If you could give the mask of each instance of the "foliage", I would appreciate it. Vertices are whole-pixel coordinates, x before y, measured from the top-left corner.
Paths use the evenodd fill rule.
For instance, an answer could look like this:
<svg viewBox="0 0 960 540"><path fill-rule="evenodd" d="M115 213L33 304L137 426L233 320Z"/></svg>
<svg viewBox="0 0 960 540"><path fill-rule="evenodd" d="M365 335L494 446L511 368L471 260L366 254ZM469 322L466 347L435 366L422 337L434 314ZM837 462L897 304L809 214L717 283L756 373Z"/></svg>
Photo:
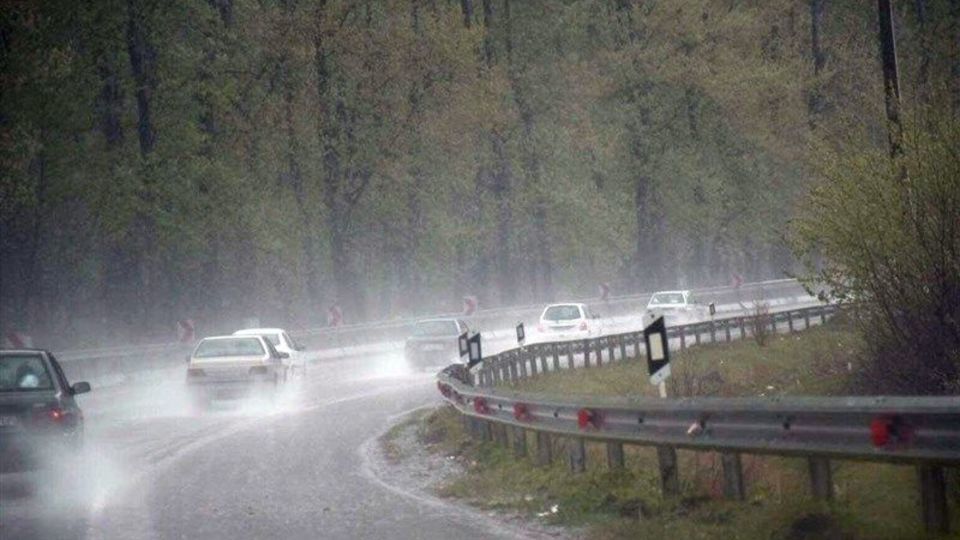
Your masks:
<svg viewBox="0 0 960 540"><path fill-rule="evenodd" d="M960 195L960 158L956 143L960 138L960 121L948 115L937 118L926 116L908 128L902 158L892 161L881 151L867 152L852 150L825 160L822 183L813 190L796 225L796 248L806 257L812 280L827 286L831 295L854 302L875 362L864 382L875 391L901 393L954 393L960 383Z"/></svg>
<svg viewBox="0 0 960 540"><path fill-rule="evenodd" d="M290 2L113 0L93 2L9 2L0 18L0 325L25 331L51 347L171 337L176 319L193 318L201 334L230 330L245 317L296 328L321 325L330 304L340 303L348 322L458 309L463 294L478 295L482 307L588 295L603 281L619 292L727 283L732 272L753 280L780 276L796 264L782 240L795 203L815 179L810 140L828 146L864 133L868 149L884 143L873 9L856 3L829 3L824 20L825 69L815 74L809 51L810 17L798 3L784 0L738 5L708 0L679 3L590 0L469 0L462 2L339 0ZM954 39L958 14L933 1L923 22L904 3L899 38L906 96L927 96L956 82ZM806 97L816 90L821 103L813 122Z"/></svg>

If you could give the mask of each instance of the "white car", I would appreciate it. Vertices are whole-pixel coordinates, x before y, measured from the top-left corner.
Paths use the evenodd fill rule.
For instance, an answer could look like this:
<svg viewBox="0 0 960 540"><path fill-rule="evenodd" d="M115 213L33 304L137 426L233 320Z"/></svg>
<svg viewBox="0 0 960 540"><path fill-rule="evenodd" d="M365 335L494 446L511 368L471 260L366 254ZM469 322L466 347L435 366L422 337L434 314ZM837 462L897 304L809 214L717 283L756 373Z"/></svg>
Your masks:
<svg viewBox="0 0 960 540"><path fill-rule="evenodd" d="M647 305L645 323L649 323L662 315L667 324L686 324L698 321L706 317L706 308L698 303L689 290L677 290L675 291L662 291L654 293Z"/></svg>
<svg viewBox="0 0 960 540"><path fill-rule="evenodd" d="M258 393L264 394L270 398L274 397L285 377L286 367L282 364L288 355L276 350L265 337L258 335L245 336L222 336L203 338L188 358L186 377L187 388L196 406L203 407L212 399L230 399Z"/></svg>
<svg viewBox="0 0 960 540"><path fill-rule="evenodd" d="M303 352L304 348L295 342L286 331L280 328L250 328L237 331L232 335L239 336L262 336L269 340L278 352L285 353L290 357L284 360L284 364L292 374L296 374L305 375L307 366L306 356Z"/></svg>
<svg viewBox="0 0 960 540"><path fill-rule="evenodd" d="M554 304L546 306L540 317L537 327L536 342L546 342L591 338L601 335L603 330L601 320L587 305L580 303L568 303L566 304Z"/></svg>

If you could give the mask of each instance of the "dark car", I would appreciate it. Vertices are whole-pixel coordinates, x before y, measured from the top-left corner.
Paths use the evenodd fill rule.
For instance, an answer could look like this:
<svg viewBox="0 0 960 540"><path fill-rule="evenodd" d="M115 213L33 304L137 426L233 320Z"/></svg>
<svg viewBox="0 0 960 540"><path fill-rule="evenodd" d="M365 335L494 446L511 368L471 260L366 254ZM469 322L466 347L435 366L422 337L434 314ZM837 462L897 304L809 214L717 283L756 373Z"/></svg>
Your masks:
<svg viewBox="0 0 960 540"><path fill-rule="evenodd" d="M424 320L417 322L412 335L407 338L405 345L405 357L408 364L413 367L438 366L460 361L458 337L468 330L467 325L457 318Z"/></svg>
<svg viewBox="0 0 960 540"><path fill-rule="evenodd" d="M83 446L83 415L73 396L90 391L90 385L86 382L79 382L71 386L53 355L47 351L34 349L0 350L0 470L6 471L32 469L42 466L46 460L77 453Z"/></svg>

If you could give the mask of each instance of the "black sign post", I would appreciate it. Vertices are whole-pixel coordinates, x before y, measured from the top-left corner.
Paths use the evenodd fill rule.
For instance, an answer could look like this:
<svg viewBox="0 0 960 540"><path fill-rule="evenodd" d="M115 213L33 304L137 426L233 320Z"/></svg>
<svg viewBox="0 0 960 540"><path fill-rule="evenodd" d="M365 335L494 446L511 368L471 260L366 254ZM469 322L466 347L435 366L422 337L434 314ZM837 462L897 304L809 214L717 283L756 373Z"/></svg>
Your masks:
<svg viewBox="0 0 960 540"><path fill-rule="evenodd" d="M476 333L467 340L469 357L468 368L469 369L482 361L481 340L480 333Z"/></svg>
<svg viewBox="0 0 960 540"><path fill-rule="evenodd" d="M658 385L662 385L666 379L670 376L669 351L666 329L663 316L660 316L644 329L644 336L648 369L651 384ZM661 393L664 393L665 388L661 388Z"/></svg>
<svg viewBox="0 0 960 540"><path fill-rule="evenodd" d="M516 332L517 340L518 344L522 347L525 342L525 332L524 325L521 321L516 327Z"/></svg>
<svg viewBox="0 0 960 540"><path fill-rule="evenodd" d="M464 331L458 338L459 355L461 358L469 354L469 345L468 341L469 339L468 332Z"/></svg>

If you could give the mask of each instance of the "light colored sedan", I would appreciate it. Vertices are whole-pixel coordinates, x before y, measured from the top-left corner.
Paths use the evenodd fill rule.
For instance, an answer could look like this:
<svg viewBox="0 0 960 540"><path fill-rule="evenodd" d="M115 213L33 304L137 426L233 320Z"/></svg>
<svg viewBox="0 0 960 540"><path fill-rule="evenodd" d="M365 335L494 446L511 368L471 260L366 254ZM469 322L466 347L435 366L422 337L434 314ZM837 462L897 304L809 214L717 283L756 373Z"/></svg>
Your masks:
<svg viewBox="0 0 960 540"><path fill-rule="evenodd" d="M203 407L212 399L227 399L243 397L255 393L262 393L273 399L285 377L286 369L282 361L288 358L288 354L277 351L267 339L258 335L248 336L222 336L203 338L188 359L186 378L187 387L196 406Z"/></svg>
<svg viewBox="0 0 960 540"><path fill-rule="evenodd" d="M647 305L646 309L645 324L649 323L662 315L668 325L686 324L698 321L706 317L706 307L699 304L693 295L689 290L677 290L675 291L662 291L654 293Z"/></svg>
<svg viewBox="0 0 960 540"><path fill-rule="evenodd" d="M586 304L578 303L569 303L567 304L555 304L546 306L539 319L535 341L540 342L548 342L590 338L600 336L603 330L601 320Z"/></svg>
<svg viewBox="0 0 960 540"><path fill-rule="evenodd" d="M290 357L284 360L284 364L292 374L296 374L305 375L307 365L306 356L303 352L304 348L295 342L284 329L278 328L250 328L234 332L234 336L264 336L274 347L279 352L287 354Z"/></svg>

